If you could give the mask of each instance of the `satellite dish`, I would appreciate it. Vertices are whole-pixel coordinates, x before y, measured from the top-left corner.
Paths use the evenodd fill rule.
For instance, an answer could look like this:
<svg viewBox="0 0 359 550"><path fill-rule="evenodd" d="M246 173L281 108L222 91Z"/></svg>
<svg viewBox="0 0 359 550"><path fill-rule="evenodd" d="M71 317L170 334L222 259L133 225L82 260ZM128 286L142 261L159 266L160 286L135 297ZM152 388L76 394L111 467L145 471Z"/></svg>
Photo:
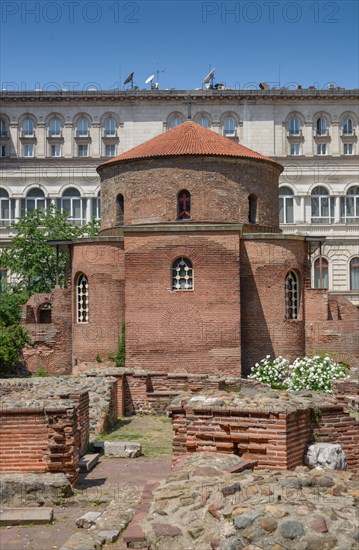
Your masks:
<svg viewBox="0 0 359 550"><path fill-rule="evenodd" d="M208 74L203 81L203 84L207 84L211 82L210 81L214 78L215 69L212 69Z"/></svg>
<svg viewBox="0 0 359 550"><path fill-rule="evenodd" d="M126 79L125 78L124 85L125 85L133 81L134 73L133 71L131 74L130 73Z"/></svg>
<svg viewBox="0 0 359 550"><path fill-rule="evenodd" d="M151 83L150 82L154 79L155 75L153 74L152 74L146 79L145 84Z"/></svg>

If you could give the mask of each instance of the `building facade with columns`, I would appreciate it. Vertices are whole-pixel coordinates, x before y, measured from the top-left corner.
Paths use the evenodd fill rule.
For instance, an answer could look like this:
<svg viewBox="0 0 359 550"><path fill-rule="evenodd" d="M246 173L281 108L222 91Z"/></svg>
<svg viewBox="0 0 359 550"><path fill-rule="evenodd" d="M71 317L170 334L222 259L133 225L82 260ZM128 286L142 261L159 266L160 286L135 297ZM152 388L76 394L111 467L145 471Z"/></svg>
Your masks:
<svg viewBox="0 0 359 550"><path fill-rule="evenodd" d="M285 167L279 181L279 206L281 229L289 235L308 235L313 237L310 247L313 287L326 288L359 304L359 254L358 247L359 195L358 161L359 157L358 128L359 115L357 90L332 89L328 90L292 90L261 89L257 90L175 90L20 92L1 92L0 138L1 172L0 191L0 238L2 245L10 244L13 231L11 224L25 212L55 204L58 208L69 213L76 224L83 224L101 214L97 165L190 119L214 131L276 160Z"/></svg>

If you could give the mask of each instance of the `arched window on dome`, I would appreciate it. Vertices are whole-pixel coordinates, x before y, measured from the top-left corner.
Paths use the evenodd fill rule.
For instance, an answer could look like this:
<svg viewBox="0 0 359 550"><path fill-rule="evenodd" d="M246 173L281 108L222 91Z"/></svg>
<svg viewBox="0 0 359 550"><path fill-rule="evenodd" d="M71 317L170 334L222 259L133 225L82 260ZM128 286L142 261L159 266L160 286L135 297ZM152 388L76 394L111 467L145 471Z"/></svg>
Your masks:
<svg viewBox="0 0 359 550"><path fill-rule="evenodd" d="M192 263L189 259L184 257L180 257L175 260L172 265L172 290L179 291L193 290L193 267Z"/></svg>
<svg viewBox="0 0 359 550"><path fill-rule="evenodd" d="M178 194L177 205L177 218L178 220L189 219L191 218L191 195L189 191L185 190L181 190Z"/></svg>
<svg viewBox="0 0 359 550"><path fill-rule="evenodd" d="M329 268L328 260L320 256L314 261L314 288L321 289L328 289L328 282L329 284L328 275L328 266Z"/></svg>
<svg viewBox="0 0 359 550"><path fill-rule="evenodd" d="M248 219L249 223L253 223L253 224L257 223L257 196L254 194L250 194L248 198Z"/></svg>
<svg viewBox="0 0 359 550"><path fill-rule="evenodd" d="M121 194L119 194L116 199L116 225L123 225L124 223L124 196Z"/></svg>
<svg viewBox="0 0 359 550"><path fill-rule="evenodd" d="M293 195L293 191L289 187L285 186L279 189L279 216L281 224L287 224L294 223L294 216L293 201L294 203Z"/></svg>
<svg viewBox="0 0 359 550"><path fill-rule="evenodd" d="M293 320L298 319L299 313L299 290L298 277L294 271L289 271L286 276L285 283L285 318L288 320Z"/></svg>
<svg viewBox="0 0 359 550"><path fill-rule="evenodd" d="M77 323L87 323L89 319L89 286L87 277L83 274L80 274L77 279L76 289L77 299Z"/></svg>
<svg viewBox="0 0 359 550"><path fill-rule="evenodd" d="M350 273L350 290L359 290L359 257L355 257L353 258L352 258L349 265Z"/></svg>

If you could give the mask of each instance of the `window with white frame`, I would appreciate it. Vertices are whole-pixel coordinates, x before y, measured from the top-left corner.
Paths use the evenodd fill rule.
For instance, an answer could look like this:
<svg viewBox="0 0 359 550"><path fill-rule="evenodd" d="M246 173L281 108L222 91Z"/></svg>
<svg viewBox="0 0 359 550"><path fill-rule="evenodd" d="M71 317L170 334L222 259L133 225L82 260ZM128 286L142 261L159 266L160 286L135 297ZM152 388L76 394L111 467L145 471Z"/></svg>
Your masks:
<svg viewBox="0 0 359 550"><path fill-rule="evenodd" d="M104 129L104 135L108 137L112 137L116 135L116 121L112 118L108 118L105 120Z"/></svg>
<svg viewBox="0 0 359 550"><path fill-rule="evenodd" d="M88 157L88 144L78 144L78 157Z"/></svg>
<svg viewBox="0 0 359 550"><path fill-rule="evenodd" d="M352 258L349 265L350 275L350 290L359 290L359 257L355 257L353 258Z"/></svg>
<svg viewBox="0 0 359 550"><path fill-rule="evenodd" d="M77 299L77 323L87 323L89 320L89 286L87 277L82 273L78 278L76 287Z"/></svg>
<svg viewBox="0 0 359 550"><path fill-rule="evenodd" d="M184 291L193 289L193 266L191 261L188 258L182 257L175 260L172 265L172 289L178 291Z"/></svg>
<svg viewBox="0 0 359 550"><path fill-rule="evenodd" d="M297 156L301 154L300 147L300 143L290 143L290 155L293 156Z"/></svg>
<svg viewBox="0 0 359 550"><path fill-rule="evenodd" d="M325 143L317 143L317 155L327 155L327 144Z"/></svg>
<svg viewBox="0 0 359 550"><path fill-rule="evenodd" d="M178 115L174 115L170 117L168 121L168 128L170 129L174 128L183 123L183 119L179 116Z"/></svg>
<svg viewBox="0 0 359 550"><path fill-rule="evenodd" d="M116 145L114 144L105 144L105 156L108 157L114 157L116 154Z"/></svg>
<svg viewBox="0 0 359 550"><path fill-rule="evenodd" d="M33 157L34 155L34 145L32 144L23 144L23 157Z"/></svg>
<svg viewBox="0 0 359 550"><path fill-rule="evenodd" d="M334 197L330 197L327 189L323 186L318 186L313 189L311 196L311 223L333 223L334 219Z"/></svg>
<svg viewBox="0 0 359 550"><path fill-rule="evenodd" d="M201 116L196 117L195 121L203 127L205 128L209 128L210 124L209 123L208 117L207 119L204 115L199 115Z"/></svg>
<svg viewBox="0 0 359 550"><path fill-rule="evenodd" d="M32 119L26 118L28 119L24 119L22 123L22 136L25 137L33 137L34 135L34 123Z"/></svg>
<svg viewBox="0 0 359 550"><path fill-rule="evenodd" d="M328 123L327 119L323 117L319 117L316 122L316 135L319 136L327 136L328 134Z"/></svg>
<svg viewBox="0 0 359 550"><path fill-rule="evenodd" d="M50 120L49 127L49 136L52 137L59 137L61 136L62 128L62 124L60 119L58 118L54 118Z"/></svg>
<svg viewBox="0 0 359 550"><path fill-rule="evenodd" d="M291 136L299 136L301 133L301 126L300 121L297 117L293 117L289 120L288 129L288 134Z"/></svg>
<svg viewBox="0 0 359 550"><path fill-rule="evenodd" d="M50 147L51 158L52 157L60 157L61 155L61 144L57 143L58 144L52 144Z"/></svg>
<svg viewBox="0 0 359 550"><path fill-rule="evenodd" d="M30 190L27 194L25 199L24 206L25 212L28 213L32 212L37 209L45 210L46 206L46 201L44 193L41 189L36 188Z"/></svg>
<svg viewBox="0 0 359 550"><path fill-rule="evenodd" d="M350 224L354 224L359 223L359 186L352 186L347 192L346 196L341 198L341 222Z"/></svg>
<svg viewBox="0 0 359 550"><path fill-rule="evenodd" d="M234 118L230 117L226 117L223 122L223 135L226 137L235 137L236 135L236 122Z"/></svg>
<svg viewBox="0 0 359 550"><path fill-rule="evenodd" d="M92 199L92 213L93 217L99 220L101 216L100 199L100 192L99 192L96 198Z"/></svg>
<svg viewBox="0 0 359 550"><path fill-rule="evenodd" d="M353 144L351 143L344 143L344 155L353 155Z"/></svg>
<svg viewBox="0 0 359 550"><path fill-rule="evenodd" d="M0 189L0 226L7 226L11 224L14 220L14 210L12 202L14 202L10 198L8 192L4 189Z"/></svg>
<svg viewBox="0 0 359 550"><path fill-rule="evenodd" d="M7 127L6 122L2 119L0 119L0 138L6 138L7 136Z"/></svg>
<svg viewBox="0 0 359 550"><path fill-rule="evenodd" d="M347 117L346 117L342 120L341 124L342 130L342 135L352 135L353 133L353 122L351 118Z"/></svg>
<svg viewBox="0 0 359 550"><path fill-rule="evenodd" d="M87 119L86 118L82 118L78 120L76 129L78 138L79 137L88 137L89 133L89 123Z"/></svg>
<svg viewBox="0 0 359 550"><path fill-rule="evenodd" d="M86 220L86 204L85 200L81 198L80 192L75 188L70 188L65 190L60 200L60 207L61 211L67 213L71 219L72 223L75 225L84 225Z"/></svg>
<svg viewBox="0 0 359 550"><path fill-rule="evenodd" d="M290 188L285 186L279 189L279 216L281 224L287 224L294 223L294 196L293 192Z"/></svg>
<svg viewBox="0 0 359 550"><path fill-rule="evenodd" d="M299 315L299 288L298 277L294 271L288 271L285 281L285 318L288 320L293 320L298 319Z"/></svg>
<svg viewBox="0 0 359 550"><path fill-rule="evenodd" d="M314 264L314 288L319 289L328 289L329 281L328 275L329 267L328 260L319 255L319 258L315 259Z"/></svg>

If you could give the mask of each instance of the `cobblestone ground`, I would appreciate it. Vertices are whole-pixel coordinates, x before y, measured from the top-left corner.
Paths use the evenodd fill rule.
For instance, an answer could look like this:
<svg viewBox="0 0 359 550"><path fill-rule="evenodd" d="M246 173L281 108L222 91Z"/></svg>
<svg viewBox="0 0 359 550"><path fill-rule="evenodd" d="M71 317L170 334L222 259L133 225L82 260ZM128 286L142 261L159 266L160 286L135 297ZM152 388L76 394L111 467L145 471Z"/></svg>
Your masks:
<svg viewBox="0 0 359 550"><path fill-rule="evenodd" d="M131 435L136 435L135 440L143 444L145 455L134 459L115 459L101 458L97 466L87 474L81 474L74 496L64 502L64 506L53 506L55 519L53 525L28 526L24 527L16 526L0 528L0 550L59 550L75 532L83 533L85 538L85 530L78 529L75 524L76 519L85 513L91 511L103 511L109 508L110 501L115 501L110 506L116 508L116 500L122 506L135 506L148 479L162 480L171 470L171 454L172 431L169 419L162 417L137 417L120 420L115 431L103 437L113 440L131 439ZM121 548L120 543L108 545L108 548Z"/></svg>

